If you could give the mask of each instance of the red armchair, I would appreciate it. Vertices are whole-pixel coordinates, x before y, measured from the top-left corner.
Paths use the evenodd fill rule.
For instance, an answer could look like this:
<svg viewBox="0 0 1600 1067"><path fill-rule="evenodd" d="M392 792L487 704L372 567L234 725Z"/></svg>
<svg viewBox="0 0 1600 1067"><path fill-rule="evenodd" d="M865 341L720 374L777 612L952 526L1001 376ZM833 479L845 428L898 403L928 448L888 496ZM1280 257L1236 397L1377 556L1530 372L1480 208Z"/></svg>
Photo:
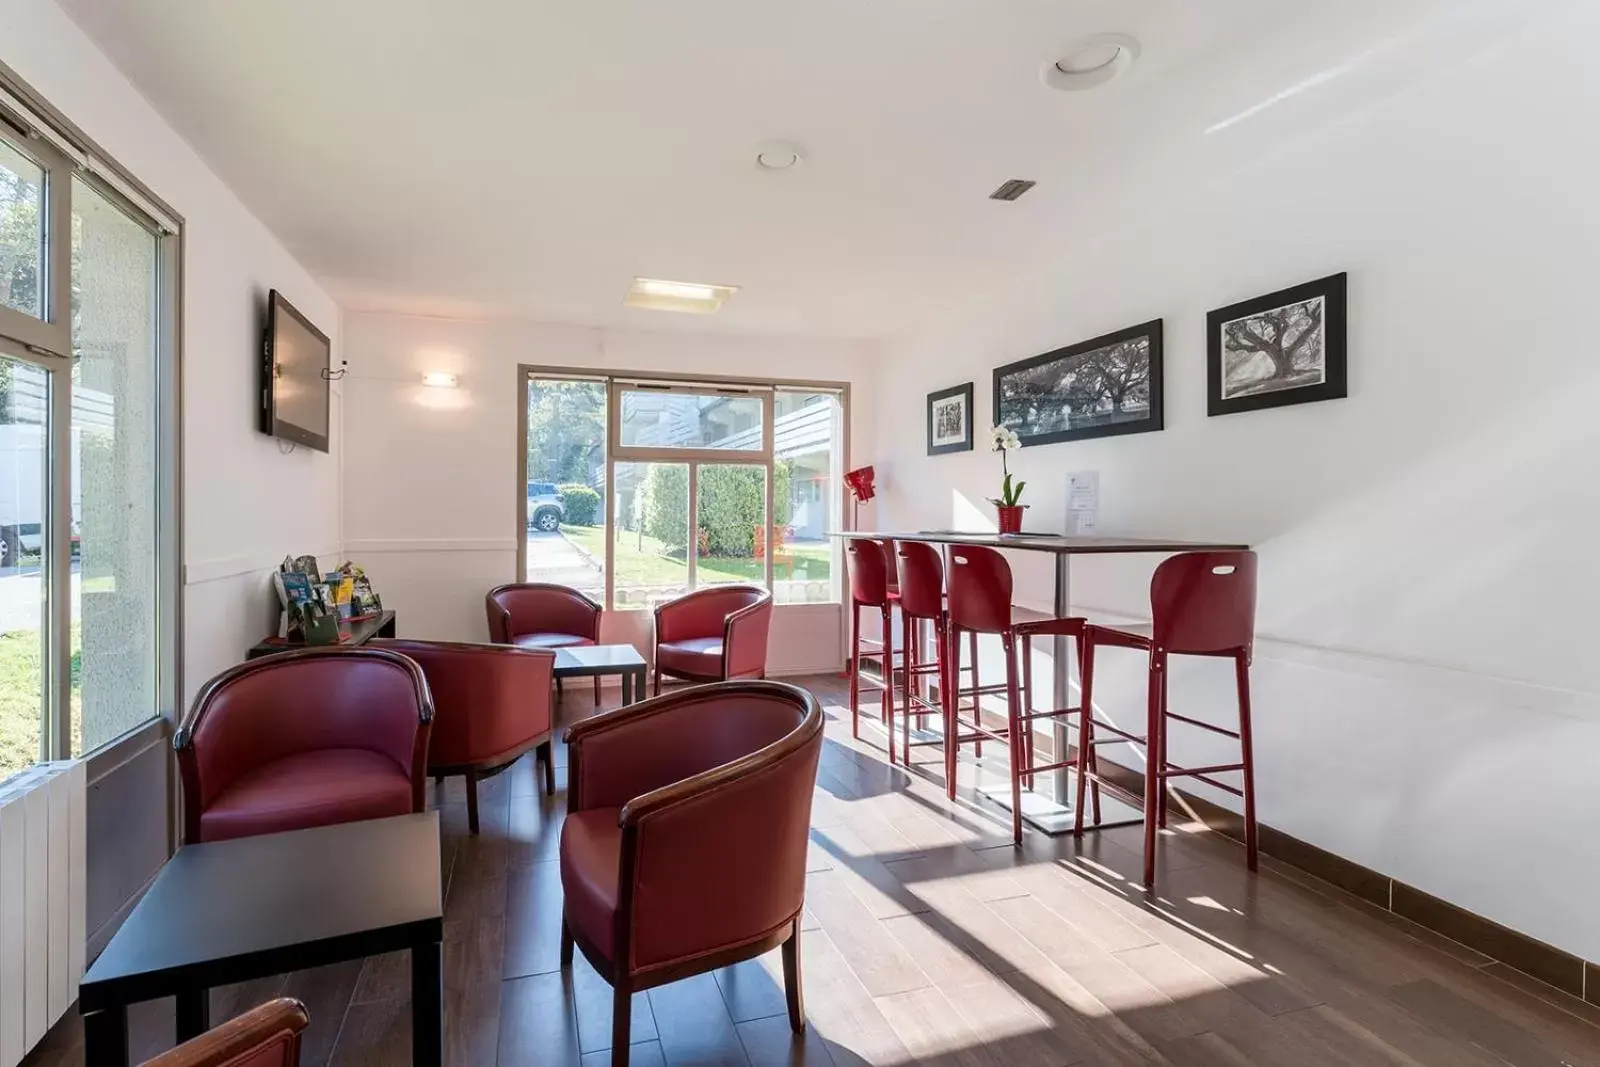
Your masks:
<svg viewBox="0 0 1600 1067"><path fill-rule="evenodd" d="M495 587L485 596L490 641L527 648L554 648L598 644L602 608L577 590L562 585L546 583L514 583ZM600 704L600 679L594 678L594 703ZM562 691L559 678L556 691Z"/></svg>
<svg viewBox="0 0 1600 1067"><path fill-rule="evenodd" d="M432 699L420 667L402 655L378 649L316 648L279 653L242 663L205 683L174 740L183 789L185 841L195 843L423 811Z"/></svg>
<svg viewBox="0 0 1600 1067"><path fill-rule="evenodd" d="M435 702L427 771L437 782L449 774L465 776L470 832L478 834L477 780L502 771L531 749L544 764L546 793L555 793L551 739L553 722L552 681L555 653L548 649L527 649L510 646L375 638L366 645L400 653L420 665Z"/></svg>
<svg viewBox="0 0 1600 1067"><path fill-rule="evenodd" d="M612 1067L627 1067L631 993L746 960L782 945L788 1013L793 1032L804 1031L799 946L811 804L823 738L823 714L815 696L792 685L762 681L733 681L684 690L599 715L569 727L569 813L563 825L558 858L564 894L561 966L570 967L575 944L614 990Z"/></svg>
<svg viewBox="0 0 1600 1067"><path fill-rule="evenodd" d="M298 1067L301 1061L301 1033L309 1023L308 1015L302 1003L293 998L281 997L258 1006L169 1051L144 1062L143 1067Z"/></svg>
<svg viewBox="0 0 1600 1067"><path fill-rule="evenodd" d="M655 651L653 669L653 692L659 695L662 675L700 682L764 677L772 607L771 595L757 586L727 585L701 588L655 608Z"/></svg>

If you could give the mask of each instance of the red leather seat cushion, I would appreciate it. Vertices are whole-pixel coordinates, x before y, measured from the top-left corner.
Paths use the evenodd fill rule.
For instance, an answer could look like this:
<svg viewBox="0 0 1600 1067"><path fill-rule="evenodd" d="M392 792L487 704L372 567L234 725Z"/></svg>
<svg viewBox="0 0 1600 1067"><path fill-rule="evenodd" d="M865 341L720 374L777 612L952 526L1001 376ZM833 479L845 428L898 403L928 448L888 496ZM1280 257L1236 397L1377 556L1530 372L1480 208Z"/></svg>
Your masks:
<svg viewBox="0 0 1600 1067"><path fill-rule="evenodd" d="M528 633L516 635L511 643L522 648L550 649L562 647L589 645L595 643L589 638L573 634L559 633Z"/></svg>
<svg viewBox="0 0 1600 1067"><path fill-rule="evenodd" d="M569 814L562 825L559 854L565 913L568 921L604 958L614 961L615 916L618 907L621 840L618 808L597 808Z"/></svg>
<svg viewBox="0 0 1600 1067"><path fill-rule="evenodd" d="M386 755L360 749L327 749L292 755L267 763L237 780L213 799L200 816L202 840L211 841L410 813L412 809L412 785L408 774Z"/></svg>
<svg viewBox="0 0 1600 1067"><path fill-rule="evenodd" d="M665 672L690 675L700 677L720 678L722 673L723 643L721 636L720 637L692 638L660 643L656 648L657 666Z"/></svg>

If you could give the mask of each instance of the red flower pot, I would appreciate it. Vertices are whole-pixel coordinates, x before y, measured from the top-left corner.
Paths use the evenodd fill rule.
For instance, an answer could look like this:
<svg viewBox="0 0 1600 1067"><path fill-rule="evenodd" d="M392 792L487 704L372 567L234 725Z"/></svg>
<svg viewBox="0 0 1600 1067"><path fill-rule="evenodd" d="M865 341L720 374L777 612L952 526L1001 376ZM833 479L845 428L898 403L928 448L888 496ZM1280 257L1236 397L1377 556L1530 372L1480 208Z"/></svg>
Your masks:
<svg viewBox="0 0 1600 1067"><path fill-rule="evenodd" d="M997 505L998 529L1000 534L1019 533L1022 527L1022 517L1024 509L1023 505L1007 506Z"/></svg>

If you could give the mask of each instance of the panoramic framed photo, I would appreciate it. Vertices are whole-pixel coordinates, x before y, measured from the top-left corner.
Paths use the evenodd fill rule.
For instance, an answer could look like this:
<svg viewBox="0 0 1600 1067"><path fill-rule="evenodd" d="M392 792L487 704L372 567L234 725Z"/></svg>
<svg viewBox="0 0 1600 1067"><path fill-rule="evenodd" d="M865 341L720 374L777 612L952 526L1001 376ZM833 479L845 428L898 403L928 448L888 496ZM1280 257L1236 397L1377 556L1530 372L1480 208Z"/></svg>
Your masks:
<svg viewBox="0 0 1600 1067"><path fill-rule="evenodd" d="M1347 397L1347 274L1341 273L1216 310L1208 313L1208 416Z"/></svg>
<svg viewBox="0 0 1600 1067"><path fill-rule="evenodd" d="M1157 431L1163 428L1162 360L1163 356L1163 322L1159 319L994 369L994 423L1016 431L1024 447L1074 440Z"/></svg>
<svg viewBox="0 0 1600 1067"><path fill-rule="evenodd" d="M973 450L972 406L973 402L973 382L928 394L927 401L927 454L931 456Z"/></svg>

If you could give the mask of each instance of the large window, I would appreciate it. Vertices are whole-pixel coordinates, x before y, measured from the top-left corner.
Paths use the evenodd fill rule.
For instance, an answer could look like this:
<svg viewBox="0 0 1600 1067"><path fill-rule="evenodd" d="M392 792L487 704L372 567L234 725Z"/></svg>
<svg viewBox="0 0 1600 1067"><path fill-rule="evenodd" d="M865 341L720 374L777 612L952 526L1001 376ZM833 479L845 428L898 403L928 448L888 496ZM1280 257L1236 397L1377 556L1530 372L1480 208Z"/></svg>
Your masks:
<svg viewBox="0 0 1600 1067"><path fill-rule="evenodd" d="M525 377L526 426L523 445L526 477L524 579L573 585L611 608L644 610L696 587L743 582L771 588L779 604L830 603L839 601L838 543L827 535L838 528L842 499L843 387L597 378L530 372Z"/></svg>
<svg viewBox="0 0 1600 1067"><path fill-rule="evenodd" d="M89 754L171 710L175 697L175 363L176 225L156 220L118 176L66 137L9 100L0 99L0 780L36 760Z"/></svg>

